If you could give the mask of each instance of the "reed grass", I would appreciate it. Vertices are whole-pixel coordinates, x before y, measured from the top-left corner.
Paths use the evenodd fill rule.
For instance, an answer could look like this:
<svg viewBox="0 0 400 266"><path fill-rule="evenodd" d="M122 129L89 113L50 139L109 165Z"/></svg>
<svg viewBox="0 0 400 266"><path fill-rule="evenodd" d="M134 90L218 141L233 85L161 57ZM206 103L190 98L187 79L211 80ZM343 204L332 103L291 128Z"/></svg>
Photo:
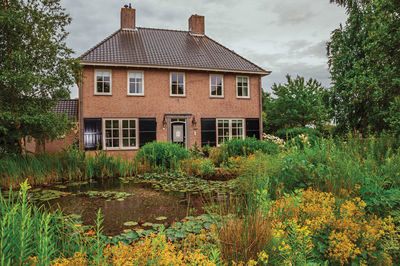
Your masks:
<svg viewBox="0 0 400 266"><path fill-rule="evenodd" d="M137 164L133 161L124 160L119 157L113 157L108 155L104 152L100 152L94 155L89 155L84 152L76 150L67 150L67 151L51 154L21 155L17 155L5 157L0 160L0 187L7 187L11 186L16 187L27 178L31 185L37 185L53 183L59 181L81 181L96 178L131 176L137 174Z"/></svg>

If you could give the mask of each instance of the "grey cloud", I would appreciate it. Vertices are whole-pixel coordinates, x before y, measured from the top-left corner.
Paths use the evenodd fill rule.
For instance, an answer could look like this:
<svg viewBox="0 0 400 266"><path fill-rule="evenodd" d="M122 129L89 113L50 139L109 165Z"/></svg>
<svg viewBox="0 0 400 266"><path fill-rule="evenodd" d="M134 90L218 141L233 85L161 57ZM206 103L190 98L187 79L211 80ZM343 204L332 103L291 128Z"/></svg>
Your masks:
<svg viewBox="0 0 400 266"><path fill-rule="evenodd" d="M254 0L241 1L237 0L207 0L203 1L193 0L170 0L166 1L152 0L138 0L132 2L136 12L137 26L159 28L186 30L189 16L194 13L205 15L206 27L206 34L230 49L247 58L265 69L273 71L271 75L263 79L264 88L268 88L275 82L284 82L286 73L294 74L316 78L326 85L330 83L326 62L325 42L329 39L330 32L346 19L345 10L332 5L326 0L319 1L311 0L270 0L266 1ZM73 22L68 28L70 35L66 43L76 51L77 56L85 52L119 28L120 20L119 16L121 6L131 1L100 0L92 1L70 0L61 0L62 4L72 16ZM72 90L72 96L77 98L77 90L75 86Z"/></svg>

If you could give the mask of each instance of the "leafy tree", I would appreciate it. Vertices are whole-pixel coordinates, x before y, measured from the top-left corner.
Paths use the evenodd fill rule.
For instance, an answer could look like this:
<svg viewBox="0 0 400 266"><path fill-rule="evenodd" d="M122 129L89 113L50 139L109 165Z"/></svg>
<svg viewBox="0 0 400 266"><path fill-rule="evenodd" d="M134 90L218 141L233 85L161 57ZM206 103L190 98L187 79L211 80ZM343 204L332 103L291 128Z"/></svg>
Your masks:
<svg viewBox="0 0 400 266"><path fill-rule="evenodd" d="M265 128L267 132L274 132L279 129L285 128L304 127L308 125L312 125L319 128L326 124L329 119L329 113L325 103L325 99L327 94L327 90L323 88L319 82L314 79L310 79L306 82L304 78L297 76L294 80L288 75L286 75L287 81L285 84L273 84L272 89L274 96L268 94L264 94L263 110L265 115Z"/></svg>
<svg viewBox="0 0 400 266"><path fill-rule="evenodd" d="M395 100L400 94L400 54L399 50L400 44L400 2L396 0L364 0L362 1L333 1L346 6L349 16L345 24L332 32L331 39L327 46L329 59L329 67L333 84L331 102L339 130L346 132L351 129L359 130L364 134L390 129L394 130L393 122L396 118L391 116L396 115L395 108Z"/></svg>
<svg viewBox="0 0 400 266"><path fill-rule="evenodd" d="M60 0L3 0L0 4L0 138L0 151L6 151L15 152L22 151L22 138L28 137L53 139L64 132L68 127L66 115L56 115L52 110L59 98L65 98L70 87L74 82L74 70L75 61L72 57L72 51L66 45L65 41L68 34L64 28L72 21L70 17L60 5Z"/></svg>

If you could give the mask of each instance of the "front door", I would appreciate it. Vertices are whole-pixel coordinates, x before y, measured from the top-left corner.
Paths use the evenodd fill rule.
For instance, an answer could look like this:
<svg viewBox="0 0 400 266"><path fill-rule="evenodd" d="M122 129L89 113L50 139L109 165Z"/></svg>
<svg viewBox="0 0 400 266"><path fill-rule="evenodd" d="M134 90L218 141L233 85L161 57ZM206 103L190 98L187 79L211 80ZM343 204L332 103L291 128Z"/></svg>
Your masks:
<svg viewBox="0 0 400 266"><path fill-rule="evenodd" d="M185 146L186 140L185 123L183 122L174 122L172 123L171 124L172 142L182 144L180 145Z"/></svg>

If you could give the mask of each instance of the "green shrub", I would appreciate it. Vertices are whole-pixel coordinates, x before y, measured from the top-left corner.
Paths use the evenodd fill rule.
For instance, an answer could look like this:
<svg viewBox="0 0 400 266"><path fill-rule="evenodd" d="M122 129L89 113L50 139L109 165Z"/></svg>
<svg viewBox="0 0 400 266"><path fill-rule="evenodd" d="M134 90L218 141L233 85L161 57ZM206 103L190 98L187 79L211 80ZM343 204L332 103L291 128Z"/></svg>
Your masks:
<svg viewBox="0 0 400 266"><path fill-rule="evenodd" d="M226 158L238 156L245 156L256 153L258 150L266 154L277 154L279 150L278 148L279 146L271 141L261 141L254 138L247 138L243 139L233 139L223 143L220 148L226 157Z"/></svg>
<svg viewBox="0 0 400 266"><path fill-rule="evenodd" d="M297 137L298 135L302 135L306 136L307 135L311 137L321 138L322 136L321 132L315 129L311 128L293 128L289 129L283 129L277 130L275 134L274 135L280 138L285 140L287 139L291 139Z"/></svg>
<svg viewBox="0 0 400 266"><path fill-rule="evenodd" d="M138 162L150 162L150 165L155 169L166 170L171 169L175 169L178 165L179 161L189 157L189 151L180 145L178 144L167 142L152 142L148 143L139 149L135 158Z"/></svg>
<svg viewBox="0 0 400 266"><path fill-rule="evenodd" d="M297 146L303 149L305 145L309 145L314 146L322 136L321 132L315 129L309 128L293 128L291 129L281 129L277 131L275 135L282 139L283 139L291 146Z"/></svg>
<svg viewBox="0 0 400 266"><path fill-rule="evenodd" d="M212 162L209 158L192 158L181 161L181 166L185 172L189 175L203 177L210 177L214 174L215 170L214 164Z"/></svg>
<svg viewBox="0 0 400 266"><path fill-rule="evenodd" d="M21 186L21 190L17 193L10 191L6 200L1 193L0 196L0 265L30 265L36 259L40 265L50 265L53 259L63 256L70 256L79 251L84 252L91 257L95 255L95 251L91 249L92 240L82 238L74 222L67 219L58 211L54 212L48 212L29 201L28 194L30 187L26 180Z"/></svg>

